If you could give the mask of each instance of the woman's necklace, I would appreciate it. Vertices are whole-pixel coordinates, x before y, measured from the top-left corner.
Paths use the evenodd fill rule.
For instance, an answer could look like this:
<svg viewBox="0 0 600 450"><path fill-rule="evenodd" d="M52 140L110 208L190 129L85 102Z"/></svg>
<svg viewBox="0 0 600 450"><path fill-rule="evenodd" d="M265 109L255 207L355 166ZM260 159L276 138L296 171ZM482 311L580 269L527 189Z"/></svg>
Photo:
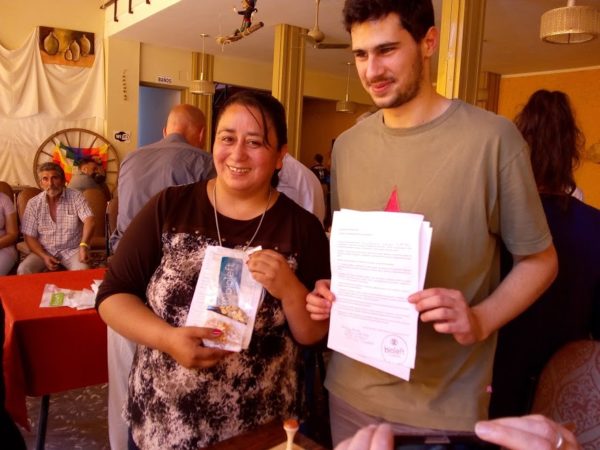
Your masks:
<svg viewBox="0 0 600 450"><path fill-rule="evenodd" d="M272 189L269 185L269 193L267 203L265 209L262 214L258 225L254 233L250 239L243 248L242 250L245 251L248 249L257 235L260 229L267 211L269 207L270 202L272 193ZM222 241L221 237L217 212L216 187L216 180L215 180L213 192L214 216L215 220L218 238L219 246L222 246Z"/></svg>

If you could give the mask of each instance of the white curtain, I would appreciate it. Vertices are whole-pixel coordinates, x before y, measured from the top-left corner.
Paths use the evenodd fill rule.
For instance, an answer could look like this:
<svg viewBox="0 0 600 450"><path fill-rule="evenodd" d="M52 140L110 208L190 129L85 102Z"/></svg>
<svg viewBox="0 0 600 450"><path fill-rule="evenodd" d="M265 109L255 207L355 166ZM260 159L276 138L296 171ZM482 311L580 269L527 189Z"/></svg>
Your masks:
<svg viewBox="0 0 600 450"><path fill-rule="evenodd" d="M82 127L102 134L105 108L103 49L101 39L95 38L95 59L92 68L68 66L42 63L39 45L38 29L36 28L21 48L14 50L5 49L0 44L0 179L14 185L35 185L33 163L36 152L41 143L53 133L65 128Z"/></svg>

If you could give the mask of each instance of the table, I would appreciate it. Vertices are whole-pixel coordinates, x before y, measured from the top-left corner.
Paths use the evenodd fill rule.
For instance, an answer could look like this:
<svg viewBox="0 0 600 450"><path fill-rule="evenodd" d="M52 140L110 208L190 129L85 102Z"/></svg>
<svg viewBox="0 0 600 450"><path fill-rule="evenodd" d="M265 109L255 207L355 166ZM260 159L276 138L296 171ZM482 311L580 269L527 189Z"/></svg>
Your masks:
<svg viewBox="0 0 600 450"><path fill-rule="evenodd" d="M29 430L25 396L43 396L42 405L46 418L49 394L107 382L107 369L106 326L94 308L80 311L67 307L39 308L44 285L50 283L62 288L77 289L89 288L94 279L103 279L105 268L79 271L64 271L0 277L0 298L5 311L4 371L6 387L6 408L16 422ZM38 432L38 444L45 436L45 419L41 414Z"/></svg>
<svg viewBox="0 0 600 450"><path fill-rule="evenodd" d="M265 425L261 426L254 430L233 437L209 447L208 450L237 450L241 449L248 450L267 450L286 441L286 435L281 421L276 421ZM327 450L326 448L315 442L298 432L295 436L294 443L300 446L306 450Z"/></svg>

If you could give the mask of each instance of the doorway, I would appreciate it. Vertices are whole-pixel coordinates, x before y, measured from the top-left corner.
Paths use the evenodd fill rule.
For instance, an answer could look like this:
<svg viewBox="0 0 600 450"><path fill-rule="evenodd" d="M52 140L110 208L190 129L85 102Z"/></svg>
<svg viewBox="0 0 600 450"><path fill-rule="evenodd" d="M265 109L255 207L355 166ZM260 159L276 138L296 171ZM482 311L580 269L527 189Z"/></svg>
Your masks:
<svg viewBox="0 0 600 450"><path fill-rule="evenodd" d="M138 146L144 146L158 141L163 138L163 132L169 112L173 106L181 103L181 91L177 89L148 86L141 85L139 89L138 137Z"/></svg>

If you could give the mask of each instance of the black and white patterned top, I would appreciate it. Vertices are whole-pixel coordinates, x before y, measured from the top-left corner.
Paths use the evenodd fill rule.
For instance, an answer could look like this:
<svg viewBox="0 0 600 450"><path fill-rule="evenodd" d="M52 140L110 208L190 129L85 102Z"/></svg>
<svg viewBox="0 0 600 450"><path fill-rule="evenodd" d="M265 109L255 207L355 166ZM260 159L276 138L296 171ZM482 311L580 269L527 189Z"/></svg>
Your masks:
<svg viewBox="0 0 600 450"><path fill-rule="evenodd" d="M300 414L302 374L298 356L298 348L292 337L280 302L267 293L258 311L252 339L248 349L228 356L211 369L189 370L181 366L167 354L144 346L138 346L130 376L128 405L126 413L136 444L142 449L196 449L222 440L267 422ZM214 211L207 197L205 181L200 183L167 189L151 200L129 226L112 261L98 296L98 303L110 295L121 292L133 293L143 299L155 313L172 325L183 326L185 321L207 245L217 245ZM281 194L275 205L268 210L253 245L274 249L285 255L300 280L311 290L316 280L329 277L328 243L318 219ZM246 221L240 221L218 216L224 247L241 247L254 232L261 217Z"/></svg>

